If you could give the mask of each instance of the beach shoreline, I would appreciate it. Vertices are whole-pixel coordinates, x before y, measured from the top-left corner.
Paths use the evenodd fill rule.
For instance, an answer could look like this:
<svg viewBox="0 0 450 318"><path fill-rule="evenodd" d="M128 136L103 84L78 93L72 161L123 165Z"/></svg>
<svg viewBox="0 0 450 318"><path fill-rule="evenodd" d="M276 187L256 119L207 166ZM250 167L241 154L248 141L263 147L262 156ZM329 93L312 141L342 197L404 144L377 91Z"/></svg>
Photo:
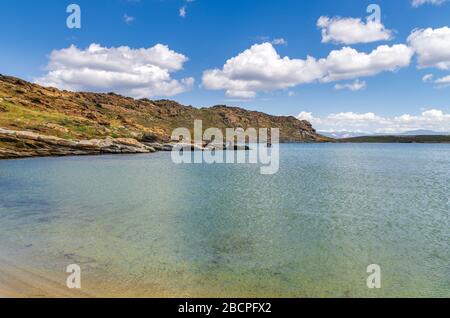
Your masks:
<svg viewBox="0 0 450 318"><path fill-rule="evenodd" d="M5 254L0 253L0 295L0 299L13 298L33 299L48 298L52 299L71 298L163 298L184 297L193 296L188 292L183 292L166 289L165 287L152 284L146 284L142 285L131 282L117 280L116 282L84 274L81 280L81 289L69 289L66 285L66 281L69 274L64 271L58 272L51 270L46 270L33 266L22 265L21 259L9 260L5 260Z"/></svg>
<svg viewBox="0 0 450 318"><path fill-rule="evenodd" d="M92 297L92 295L83 291L74 290L68 289L65 285L65 279L63 274L48 273L40 272L10 263L10 262L0 258L0 298L81 298Z"/></svg>

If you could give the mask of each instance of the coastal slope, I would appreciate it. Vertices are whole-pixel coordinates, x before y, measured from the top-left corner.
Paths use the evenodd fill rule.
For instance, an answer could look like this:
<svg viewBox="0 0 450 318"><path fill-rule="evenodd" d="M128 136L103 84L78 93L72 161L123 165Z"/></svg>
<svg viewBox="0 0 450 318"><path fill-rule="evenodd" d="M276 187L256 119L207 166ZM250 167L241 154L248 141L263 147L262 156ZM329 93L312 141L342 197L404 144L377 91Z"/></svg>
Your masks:
<svg viewBox="0 0 450 318"><path fill-rule="evenodd" d="M326 142L332 139L319 135L309 122L299 120L292 116L273 116L259 112L221 105L208 108L196 108L192 106L185 106L170 100L135 99L111 93L97 93L73 92L44 87L13 77L0 75L0 140L0 159L36 156L111 153L153 152L152 147L146 148L145 143L169 143L172 131L176 128L183 127L193 130L194 120L202 120L204 128L214 127L225 130L227 128L280 128L280 142Z"/></svg>

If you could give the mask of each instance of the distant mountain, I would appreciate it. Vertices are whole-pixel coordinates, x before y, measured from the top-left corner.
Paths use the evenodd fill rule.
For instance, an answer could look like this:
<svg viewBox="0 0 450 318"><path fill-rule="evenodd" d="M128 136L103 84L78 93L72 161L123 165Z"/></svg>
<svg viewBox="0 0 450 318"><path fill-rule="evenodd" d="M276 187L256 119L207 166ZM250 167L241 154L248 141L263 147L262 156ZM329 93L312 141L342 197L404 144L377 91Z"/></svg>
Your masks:
<svg viewBox="0 0 450 318"><path fill-rule="evenodd" d="M368 136L340 139L339 142L348 143L450 143L450 135L423 135L421 136Z"/></svg>
<svg viewBox="0 0 450 318"><path fill-rule="evenodd" d="M369 134L360 132L342 131L332 131L334 132L319 131L318 133L321 135L331 138L336 139L350 138L355 137L366 136Z"/></svg>
<svg viewBox="0 0 450 318"><path fill-rule="evenodd" d="M438 132L429 130L421 129L416 130L408 131L401 133L395 133L391 134L387 133L367 133L347 131L337 131L331 132L319 131L318 133L322 135L330 138L339 139L344 139L360 137L369 137L392 136L446 136L450 135L450 132Z"/></svg>
<svg viewBox="0 0 450 318"><path fill-rule="evenodd" d="M429 130L419 129L417 130L409 131L398 134L395 135L402 136L423 136L436 135L434 136L441 135L450 135L450 132L438 132Z"/></svg>

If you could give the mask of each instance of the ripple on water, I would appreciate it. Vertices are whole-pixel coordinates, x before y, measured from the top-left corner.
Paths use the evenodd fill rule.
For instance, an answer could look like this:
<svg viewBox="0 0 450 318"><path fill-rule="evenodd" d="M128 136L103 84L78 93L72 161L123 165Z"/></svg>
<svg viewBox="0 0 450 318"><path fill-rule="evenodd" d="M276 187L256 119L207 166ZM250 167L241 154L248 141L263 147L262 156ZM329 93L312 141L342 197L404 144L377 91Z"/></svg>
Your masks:
<svg viewBox="0 0 450 318"><path fill-rule="evenodd" d="M119 293L129 292L182 296L321 296L329 297L380 296L450 296L450 232L450 200L450 145L282 145L280 171L274 176L261 176L256 165L173 165L168 154L136 155L24 160L0 162L0 249L13 251L10 256L37 268L59 271L69 263L82 264L84 274ZM377 291L366 289L366 267L374 263L382 266L383 288Z"/></svg>

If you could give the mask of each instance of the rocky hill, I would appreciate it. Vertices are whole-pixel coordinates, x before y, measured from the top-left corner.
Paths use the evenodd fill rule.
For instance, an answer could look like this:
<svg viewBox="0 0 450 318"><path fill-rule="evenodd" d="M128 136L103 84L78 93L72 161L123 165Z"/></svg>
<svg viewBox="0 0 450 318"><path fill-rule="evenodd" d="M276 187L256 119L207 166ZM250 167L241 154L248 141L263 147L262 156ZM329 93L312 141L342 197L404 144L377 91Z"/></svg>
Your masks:
<svg viewBox="0 0 450 318"><path fill-rule="evenodd" d="M297 120L293 117L278 117L234 107L216 106L209 108L195 108L191 106L184 106L169 100L151 100L145 99L137 100L112 93L104 94L62 91L55 88L47 88L12 77L0 75L0 138L0 158L6 158L39 155L58 155L109 152L142 152L143 148L139 142L169 142L173 129L180 127L193 128L194 119L203 119L203 127L232 128L280 128L280 142L322 142L331 140L316 133L309 122ZM59 149L59 143L75 142L69 148ZM107 139L107 147L100 148L92 146L100 144L104 146ZM135 149L129 145L138 142ZM84 144L91 144L88 148L84 148ZM51 139L49 144L47 136Z"/></svg>

